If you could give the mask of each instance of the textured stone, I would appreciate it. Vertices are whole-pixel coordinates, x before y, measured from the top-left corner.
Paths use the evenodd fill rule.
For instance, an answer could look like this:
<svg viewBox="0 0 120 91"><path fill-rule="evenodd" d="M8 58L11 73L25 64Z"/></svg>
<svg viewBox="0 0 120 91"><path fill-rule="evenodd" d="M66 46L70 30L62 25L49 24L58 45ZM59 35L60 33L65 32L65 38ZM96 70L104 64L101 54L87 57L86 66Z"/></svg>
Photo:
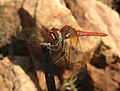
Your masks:
<svg viewBox="0 0 120 91"><path fill-rule="evenodd" d="M81 27L87 31L97 31L101 32L100 31L108 34L110 36L103 38L102 37L103 42L107 45L111 47L112 51L116 53L118 55L120 55L119 53L120 49L120 43L119 39L120 35L119 31L120 23L120 19L118 13L113 10L109 7L98 1L92 0L75 0L77 1L71 0L70 2L67 0L65 0L67 7L69 8L76 19ZM96 45L95 40L96 42L96 38L92 38L94 39L89 39L93 42L91 43ZM87 41L85 42L88 42L88 46L90 43ZM92 44L91 46L93 46Z"/></svg>
<svg viewBox="0 0 120 91"><path fill-rule="evenodd" d="M12 39L13 35L14 37L15 32L18 27L20 23L19 18L17 12L17 11L19 7L19 4L17 7L16 4L14 1L6 0L7 1L1 0L0 3L0 47L5 45L9 43L11 43Z"/></svg>
<svg viewBox="0 0 120 91"><path fill-rule="evenodd" d="M88 73L90 76L92 81L90 85L94 84L93 85L95 91L112 91L115 89L119 88L120 79L119 76L119 70L120 70L119 66L120 58L119 60L120 43L119 39L120 35L119 31L120 23L120 19L118 14L110 8L98 1L92 0L36 0L19 0L13 1L5 0L1 0L0 3L0 22L0 28L1 32L0 36L2 37L0 41L1 46L11 42L11 38L16 30L20 24L23 28L28 27L34 27L38 26L41 28L35 31L38 33L47 31L48 32L51 27L55 27L60 28L67 24L68 25L70 25L75 28L78 29L86 31L94 31L107 33L109 36L105 38L91 37L84 37L80 38L81 43L83 52L86 54L83 60L87 60L88 67ZM41 62L42 60L41 56L40 55L40 49L37 48L39 47L29 46L30 45L26 46L29 50L30 55L32 59L32 63L29 59L25 59L22 57L15 58L15 61L12 57L11 59L14 64L13 64L9 61L2 61L5 60L9 60L7 59L3 59L0 63L0 84L0 90L3 91L10 91L10 89L14 89L17 91L23 91L30 90L32 91L37 90L28 76L26 78L26 76L25 72L32 75L35 73L29 73L30 69L34 70L35 66L35 71L38 78L38 82L34 85L40 85L41 89L46 90L45 76L44 76ZM75 68L74 72L70 72L66 69L70 64L69 62L73 63L81 56L75 55L79 52L78 47L74 47L75 43L72 44L68 41L66 41L66 45L71 46L72 49L75 49L76 54L73 53L75 56L72 57L73 61L69 61L69 50L70 49L66 50L66 54L63 60L61 60L56 64L55 65L55 72L56 76L55 77L55 81L57 85L58 89L60 84L65 79L71 77L80 71L79 68L82 65L76 64L72 65L73 69ZM37 41L37 43L43 42L46 40L48 40L48 36L44 35L45 36L41 35L36 37L39 37L39 41L35 36L35 42L30 43L33 44ZM27 39L32 36L28 34L29 36L30 37L26 38L27 36L22 37L24 41L24 39ZM99 46L107 46L107 47L100 49ZM88 84L88 80L86 83L83 80L82 84L83 83ZM34 29L29 29L29 30L34 32ZM94 60L93 64L92 65L91 60ZM33 80L37 79L36 78L36 76L33 77L36 79L31 79ZM16 65L20 65L22 67L16 66ZM24 71L20 69L23 67ZM98 67L99 64L102 67ZM102 39L103 43L100 42ZM34 67L33 68L33 64L34 62ZM93 58L92 58L92 54L93 54ZM59 51L58 53L55 54L59 54ZM19 13L19 18L18 16ZM21 60L23 61L18 61Z"/></svg>
<svg viewBox="0 0 120 91"><path fill-rule="evenodd" d="M7 57L2 60L0 60L0 71L1 69L0 76L0 91L14 91L12 90L17 91L28 91L26 90L33 91L37 91L37 90L35 86L31 80L27 75L22 69L20 66L16 65L14 65L14 64L10 62L10 61Z"/></svg>

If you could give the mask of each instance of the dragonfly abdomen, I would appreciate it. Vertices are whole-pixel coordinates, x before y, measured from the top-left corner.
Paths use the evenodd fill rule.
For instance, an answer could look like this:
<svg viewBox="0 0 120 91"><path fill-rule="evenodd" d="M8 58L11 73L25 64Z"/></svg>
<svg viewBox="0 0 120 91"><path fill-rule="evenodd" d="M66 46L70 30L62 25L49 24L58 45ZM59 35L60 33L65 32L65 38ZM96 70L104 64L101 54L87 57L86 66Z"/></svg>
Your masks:
<svg viewBox="0 0 120 91"><path fill-rule="evenodd" d="M79 30L77 30L78 37L79 36L99 36L103 37L108 36L107 34L99 32L87 32Z"/></svg>

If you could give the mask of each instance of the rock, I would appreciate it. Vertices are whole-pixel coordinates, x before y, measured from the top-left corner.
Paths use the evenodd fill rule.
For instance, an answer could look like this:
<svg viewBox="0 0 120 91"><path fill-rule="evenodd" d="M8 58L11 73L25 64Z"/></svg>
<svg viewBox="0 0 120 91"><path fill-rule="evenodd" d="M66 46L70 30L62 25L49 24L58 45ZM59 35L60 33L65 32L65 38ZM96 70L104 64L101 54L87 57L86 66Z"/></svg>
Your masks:
<svg viewBox="0 0 120 91"><path fill-rule="evenodd" d="M120 78L117 78L118 75L115 76L114 71L116 70L113 70L108 67L105 69L105 71L102 69L98 69L93 66L89 64L87 65L88 67L88 71L90 74L94 84L94 87L95 91L100 91L98 90L105 91L113 91L118 88L119 88L119 84L118 86L119 81L118 80ZM117 82L112 79L114 78L118 79L117 80ZM120 73L115 72L118 74Z"/></svg>
<svg viewBox="0 0 120 91"><path fill-rule="evenodd" d="M77 29L81 29L80 26L87 31L97 31L104 32L111 35L110 32L111 31L108 27L114 24L110 24L109 26L109 23L117 22L119 24L118 20L119 20L117 13L113 11L102 3L91 0L78 1L76 0L76 2L72 1L69 1L65 0L65 2L67 6L69 9L66 8L64 4L57 0L46 1L42 1L40 0L39 2L35 1L31 3L31 2L26 1L23 6L24 6L23 9L27 11L27 13L27 14L22 13L24 17L28 17L28 13L30 17L31 15L31 18L23 19L21 18L24 26L23 27L25 26L34 27L30 25L36 25L40 27L43 26L48 29L52 27L56 27L61 28L62 26L67 24L72 26ZM82 37L81 42L83 49L83 51L87 51L92 49L95 50L95 49L98 45L100 42L100 38L92 37L92 39L83 38ZM40 71L37 69L41 68L40 64L42 63L38 62L41 60L40 54L38 49L31 47L30 50L31 55L34 61L34 64L37 71ZM114 42L114 38L111 36L102 39L102 41L113 49L113 51L117 51L118 48ZM109 22L109 20L106 15L106 18L108 20L104 20L103 15L102 17L103 13L105 17L106 13L108 15L112 15L106 10L108 10L113 13L114 13L115 17L113 15L113 19ZM38 74L37 73L38 78L41 78L39 74L42 72L37 72ZM36 8L32 7L30 6L35 6L36 4ZM36 22L34 22L34 17L36 20ZM52 2L52 4L49 4L49 2ZM23 23L27 21L29 22L27 23ZM42 29L41 29L37 31L42 31ZM36 11L33 13L34 9ZM33 19L33 21L31 21L29 20ZM26 7L30 7L31 8L26 8ZM45 38L47 37L43 37L43 39ZM104 9L104 12L100 12L103 11ZM74 17L72 15L73 13ZM118 30L116 29L115 29L116 31ZM117 27L116 24L115 26ZM29 2L29 6L28 4ZM94 13L94 17L93 15ZM108 16L110 17L112 16ZM79 23L79 27L78 24ZM118 51L117 53L119 53ZM69 46L69 43L68 44Z"/></svg>
<svg viewBox="0 0 120 91"><path fill-rule="evenodd" d="M26 56L9 56L8 58L10 59L12 63L18 65L26 72L32 67L34 67L31 61L29 60L31 59Z"/></svg>
<svg viewBox="0 0 120 91"><path fill-rule="evenodd" d="M111 4L115 1L113 0L96 0L102 2L108 6L110 7L114 6Z"/></svg>
<svg viewBox="0 0 120 91"><path fill-rule="evenodd" d="M61 27L67 24L75 27L76 28L80 28L77 23L75 19L72 15L70 11L65 7L61 1L62 0L54 0L44 1L40 0L38 3L38 6L36 12L36 17L38 26L41 25L43 25L47 27L47 28L56 27L60 28ZM52 2L52 4L49 4L49 2Z"/></svg>
<svg viewBox="0 0 120 91"><path fill-rule="evenodd" d="M33 91L37 91L37 90L34 84L24 71L23 71L21 67L10 62L10 61L7 57L2 60L0 60L0 71L1 69L0 74L0 84L1 82L0 87L0 91L14 91L12 90L19 91L28 91L26 90Z"/></svg>
<svg viewBox="0 0 120 91"><path fill-rule="evenodd" d="M47 35L42 35L42 34L36 37L32 36L31 35L35 32L37 33L49 31L50 28L55 27L59 28L60 29L65 25L69 25L76 29L78 29L88 31L97 31L107 33L109 36L105 38L91 37L91 39L89 38L84 37L80 38L81 45L83 50L82 51L86 54L83 60L87 60L89 74L90 74L93 81L93 82L89 84L94 84L95 91L101 90L102 91L111 91L114 89L119 88L119 59L120 43L119 39L120 35L119 31L120 23L119 15L114 11L110 8L105 5L104 4L94 0L58 0L18 0L14 2L14 1L9 2L9 0L2 0L2 5L0 9L0 20L2 21L0 24L0 29L2 30L1 35L3 40L1 40L0 44L4 45L11 42L11 36L13 36L15 32L19 25L20 24L23 28L27 27L31 27L33 28L28 30L30 31L27 31L27 35L22 36L23 41L24 40L26 39L26 45L28 41L28 38L30 43L26 46L29 50L30 54L31 59L32 57L32 62L28 59L25 59L20 56L20 58L11 58L11 59L14 64L8 61L4 63L5 62L2 61L7 59L3 59L0 64L0 70L1 68L0 75L0 84L1 82L0 88L4 91L3 89L8 90L7 85L10 89L13 88L18 91L19 91L19 87L20 86L20 90L29 90L29 89L33 91L36 90L36 89L29 77L24 73L28 71L28 75L33 73L29 73L31 67L33 71L34 69L31 64L33 63L35 68L36 74L38 78L38 80L37 85L41 85L39 86L44 90L46 90L45 78L43 74L43 70L41 62L42 60L41 55L41 51L40 47L35 47L34 45L35 41L38 44L45 41L45 40L50 41ZM55 79L58 89L60 84L63 80L68 78L74 76L81 71L79 68L81 66L78 62L74 63L79 57L78 52L82 53L80 49L79 51L80 46L76 47L74 43L69 42L69 40L64 42L67 44L65 45L69 47L71 45L71 49L75 49L75 51L72 51L73 57L70 58L74 59L69 61L69 48L67 51L66 49L66 54L63 59L58 62L55 66L55 74L58 76L55 76L56 80ZM94 64L89 63L90 58L95 55L93 55L99 46L98 46L100 43L102 39L103 44L107 45L109 48L104 51L99 51L99 53L103 55L99 57L98 57L97 62L93 62ZM74 71L70 71L66 70L69 65L73 67ZM31 42L29 38L34 39L36 40ZM25 70L23 71L20 67L15 65L19 65ZM55 54L59 54L59 50L58 52L52 53ZM36 30L34 27L38 27L40 28ZM98 67L93 64L101 65ZM100 57L104 57L103 61ZM116 59L116 55L118 56L117 61ZM25 64L24 60L27 60ZM23 84L25 83L23 82L27 83L29 84ZM22 60L23 61L18 61L18 60ZM8 42L9 40L10 38L10 42ZM115 58L114 56L113 54L115 54ZM98 60L100 61L102 62L98 62ZM115 68L118 67L118 69ZM21 25L20 23L21 20ZM27 55L29 54L28 52ZM115 74L112 73L117 73ZM32 79L35 80L37 79ZM20 82L21 86L19 83Z"/></svg>
<svg viewBox="0 0 120 91"><path fill-rule="evenodd" d="M28 11L30 15L34 18L36 17L36 11L39 1L38 0L34 0L30 1L29 0L25 0L22 4L23 4L22 8L27 11Z"/></svg>
<svg viewBox="0 0 120 91"><path fill-rule="evenodd" d="M76 19L81 27L87 31L97 31L101 32L100 31L108 34L110 36L103 38L102 39L106 45L110 46L114 53L117 53L115 54L120 55L119 53L120 49L120 43L119 39L120 35L119 31L120 23L120 19L118 13L113 10L107 6L102 3L98 1L90 0L76 0L76 2L73 1L75 0L69 1L65 0L66 4L67 7L69 8ZM96 38L95 38L93 39L92 40L92 44L95 44Z"/></svg>
<svg viewBox="0 0 120 91"><path fill-rule="evenodd" d="M17 9L18 5L16 8L16 3L13 1L5 0L7 1L2 0L0 4L0 47L5 45L11 43L12 39L13 35L14 37L15 32L18 27L20 23L19 18L17 13Z"/></svg>
<svg viewBox="0 0 120 91"><path fill-rule="evenodd" d="M103 44L105 44L107 46L106 49L104 47L102 51L100 51L99 50L99 47L95 49L97 50L93 52L97 52L98 50L101 55L104 55L100 57L102 58L96 59L96 61L97 65L104 66L103 68L96 67L96 65L92 66L94 65L89 66L91 65L88 63L88 69L92 78L95 89L95 91L100 91L98 90L105 91L112 91L115 89L119 88L118 82L119 83L118 77L119 71L119 66L118 68L119 61L116 60L120 60L120 52L119 54L120 48L119 39L120 35L119 31L120 23L120 19L118 13L113 10L102 3L98 1L90 0L75 0L77 1L71 0L72 1L65 0L66 5L71 11L73 15L78 22L81 27L87 31L99 31L107 33L110 36L103 38L102 37ZM85 41L86 45L85 43L84 47L90 49L89 46L91 47L92 45L92 48L94 43L96 45L95 41L97 41L96 38L95 38L88 40L92 42ZM114 70L108 65L112 65L114 64L115 65L113 67L117 66L117 72L114 68ZM114 57L114 55L119 55L119 57L117 58ZM112 71L114 74L116 73L116 75L113 75L115 76L111 75ZM98 54L94 54L98 57L99 56ZM94 58L92 59L95 59L95 56L93 56ZM103 45L99 44L102 46L104 46ZM108 70L109 68L109 72ZM113 79L115 80L112 80Z"/></svg>
<svg viewBox="0 0 120 91"><path fill-rule="evenodd" d="M120 10L119 6L120 2L119 0L113 0L112 3L112 8L118 12L120 15Z"/></svg>
<svg viewBox="0 0 120 91"><path fill-rule="evenodd" d="M42 29L38 29L37 32L44 31L42 32L48 31L52 27L56 27L60 28L67 24L76 27L74 28L79 28L80 30L80 28L74 18L69 10L62 4L60 3L62 2L55 0L47 1L43 1L39 0L41 1L37 2L36 1L34 1L33 6L35 5L35 2L37 3L37 6L33 9L33 7L30 6L32 5L29 1L28 3L26 2L24 3L23 8L20 9L19 15L20 15L21 22L22 27L27 27L25 26L30 27L39 26L41 28L42 26ZM42 73L39 71L43 70L42 67L41 63L42 59L40 55L40 49L36 48L32 46L31 48L29 45L29 50L31 54L31 56L33 60L33 62L35 66L36 72L39 79L39 82L41 82L40 78L44 78L44 76L41 77L40 73ZM38 37L41 39L39 40L43 39L43 40L47 39L47 37L42 35ZM32 11L31 10L36 10L34 14L30 12ZM45 85L41 86L43 90L45 89ZM43 41L35 40L36 41L39 43L40 42L41 42ZM32 8L24 8L25 7L30 7ZM52 4L49 4L49 2L52 2ZM36 22L33 20L36 19ZM28 39L30 37L29 35ZM45 83L45 82L46 81L42 82ZM35 43L30 43L33 44ZM57 51L56 53L58 54ZM28 4L29 2L29 6ZM24 12L21 12L22 11ZM66 69L66 66L65 67Z"/></svg>

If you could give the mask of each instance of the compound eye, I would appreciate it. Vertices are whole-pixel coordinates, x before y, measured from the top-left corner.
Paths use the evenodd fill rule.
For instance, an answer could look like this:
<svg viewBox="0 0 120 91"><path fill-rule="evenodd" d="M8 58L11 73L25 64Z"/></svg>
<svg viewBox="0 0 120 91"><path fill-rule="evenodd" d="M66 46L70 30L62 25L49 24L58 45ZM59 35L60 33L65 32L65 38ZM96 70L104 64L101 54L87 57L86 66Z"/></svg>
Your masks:
<svg viewBox="0 0 120 91"><path fill-rule="evenodd" d="M49 32L49 35L51 40L55 40L55 36L52 28Z"/></svg>
<svg viewBox="0 0 120 91"><path fill-rule="evenodd" d="M50 33L49 35L51 40L55 40L55 37L53 33Z"/></svg>
<svg viewBox="0 0 120 91"><path fill-rule="evenodd" d="M61 33L60 34L59 29L55 28L52 28L50 31L50 35L49 33L51 40L57 40L59 37Z"/></svg>

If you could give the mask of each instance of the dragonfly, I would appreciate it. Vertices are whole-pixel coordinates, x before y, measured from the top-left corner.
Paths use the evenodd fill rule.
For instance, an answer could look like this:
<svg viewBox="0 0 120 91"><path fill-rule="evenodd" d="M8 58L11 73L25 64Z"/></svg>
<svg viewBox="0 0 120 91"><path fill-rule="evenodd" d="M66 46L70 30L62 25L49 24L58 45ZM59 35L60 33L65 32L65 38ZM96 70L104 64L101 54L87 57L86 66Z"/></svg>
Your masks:
<svg viewBox="0 0 120 91"><path fill-rule="evenodd" d="M60 60L64 59L65 61L68 60L71 65L71 69L72 67L74 71L75 70L77 69L81 71L76 74L82 75L86 73L86 63L84 59L84 57L81 46L80 45L80 41L79 37L86 36L98 36L102 37L109 36L105 33L97 32L89 32L78 30L68 25L66 25L61 28L61 29L53 27L54 28L52 28L48 31L47 32L43 31L40 32L40 31L37 33L33 33L29 34L31 29L31 31L36 29L36 30L40 28L26 28L22 29L22 31L16 33L16 38L27 41L27 42L36 46L36 47L40 47L40 43L45 42L46 42L50 43L49 48L50 46L50 50L53 52L53 56L55 53L55 56L53 58L53 62L55 63L59 63ZM75 64L76 64L76 66L72 66ZM46 40L43 39L46 38ZM83 78L82 76L81 78Z"/></svg>

